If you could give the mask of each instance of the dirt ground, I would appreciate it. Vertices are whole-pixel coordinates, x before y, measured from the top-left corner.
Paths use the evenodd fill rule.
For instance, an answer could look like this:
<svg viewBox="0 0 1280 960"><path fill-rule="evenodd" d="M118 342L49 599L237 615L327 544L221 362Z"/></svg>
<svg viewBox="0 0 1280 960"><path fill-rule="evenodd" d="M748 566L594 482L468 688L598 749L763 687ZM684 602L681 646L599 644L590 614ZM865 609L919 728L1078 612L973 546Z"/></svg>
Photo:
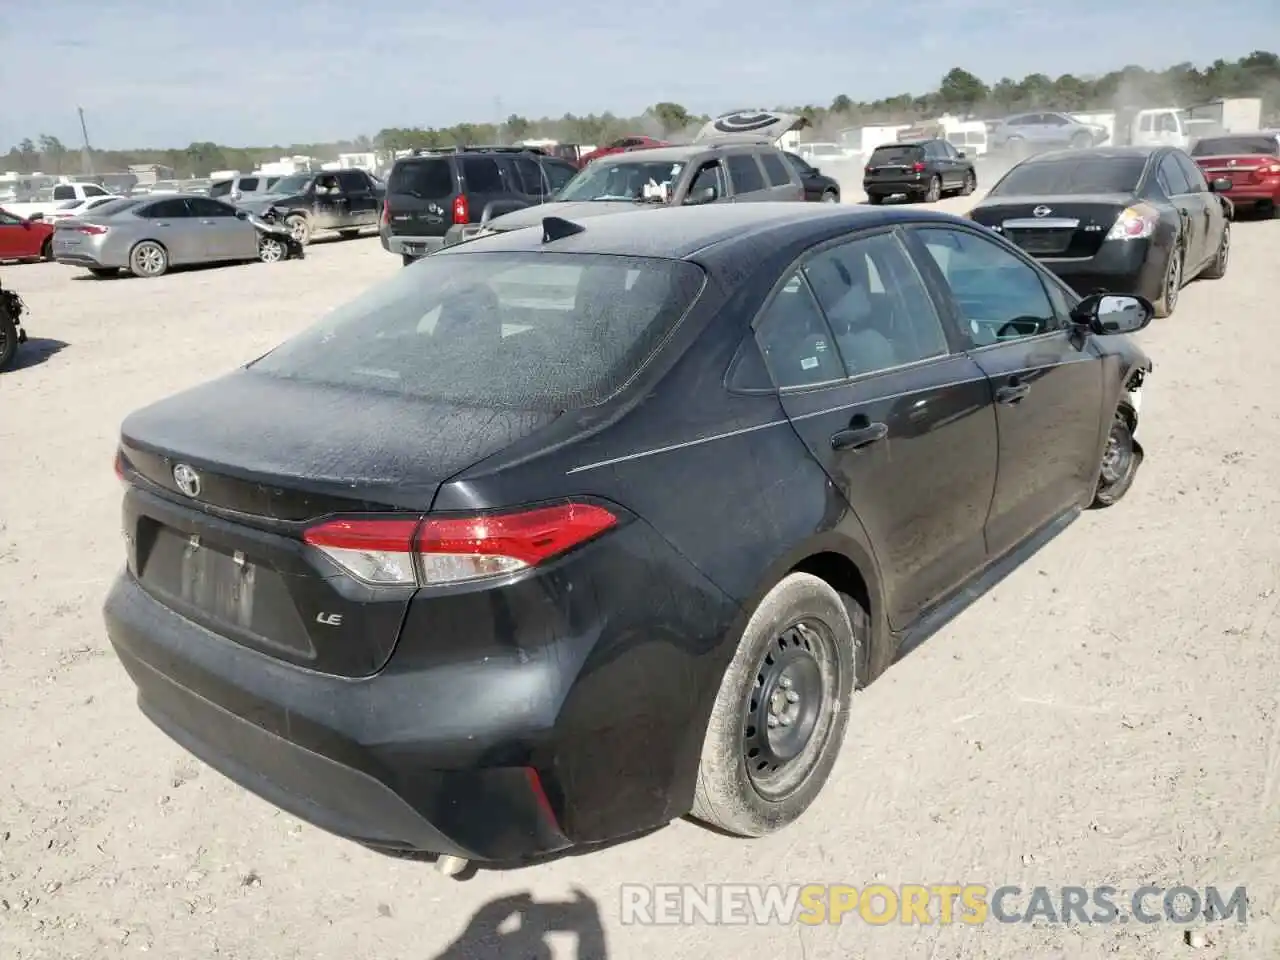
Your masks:
<svg viewBox="0 0 1280 960"><path fill-rule="evenodd" d="M0 376L0 956L8 960L133 957L322 960L563 957L776 958L1133 958L1277 956L1274 906L1280 881L1280 672L1273 619L1280 600L1280 411L1275 324L1280 221L1238 223L1229 276L1188 286L1176 315L1141 334L1155 361L1139 430L1148 458L1128 499L1114 509L1089 514L856 701L847 745L830 786L800 824L756 842L726 839L685 821L628 844L523 870L448 881L423 864L385 859L293 820L191 759L144 720L104 636L99 605L123 555L112 457L117 425L130 410L253 358L367 285L401 269L374 239L317 244L306 261L194 271L154 280L97 281L61 265L2 266L3 281L27 298L31 337L17 369ZM620 923L620 884L717 882L1068 885L1249 887L1250 924L1207 927L1208 947L1195 951L1173 924L926 926L630 926ZM509 912L524 914L520 930L498 926Z"/></svg>

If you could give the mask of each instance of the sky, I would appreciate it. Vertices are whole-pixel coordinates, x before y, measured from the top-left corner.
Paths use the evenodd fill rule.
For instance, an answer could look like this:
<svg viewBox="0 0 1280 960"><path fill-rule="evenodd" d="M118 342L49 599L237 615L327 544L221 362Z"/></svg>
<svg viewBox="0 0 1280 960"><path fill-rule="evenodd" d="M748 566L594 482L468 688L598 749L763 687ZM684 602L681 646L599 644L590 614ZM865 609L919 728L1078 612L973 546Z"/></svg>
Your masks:
<svg viewBox="0 0 1280 960"><path fill-rule="evenodd" d="M792 103L826 103L842 92L859 101L933 89L947 69L960 65L988 81L1034 73L1088 75L1135 63L1154 68L1235 58L1257 49L1280 51L1280 0L1005 0L643 0L639 2L483 0L276 0L158 3L135 0L0 0L0 149L48 133L72 147L81 144L76 106L85 108L91 142L96 148L183 147L196 140L239 146L323 142L374 134L382 128L494 121L513 113L532 118L610 111L632 116L655 102L674 101L699 114Z"/></svg>

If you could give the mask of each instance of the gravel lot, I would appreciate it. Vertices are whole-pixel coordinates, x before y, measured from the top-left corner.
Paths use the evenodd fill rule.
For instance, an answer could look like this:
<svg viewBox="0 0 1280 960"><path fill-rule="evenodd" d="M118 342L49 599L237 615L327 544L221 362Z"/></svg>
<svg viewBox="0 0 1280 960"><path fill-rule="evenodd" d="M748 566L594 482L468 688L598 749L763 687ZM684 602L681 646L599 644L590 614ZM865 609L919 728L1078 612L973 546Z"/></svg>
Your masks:
<svg viewBox="0 0 1280 960"><path fill-rule="evenodd" d="M485 957L842 958L1132 958L1277 956L1275 904L1280 876L1280 666L1273 652L1280 558L1280 403L1276 401L1275 277L1280 221L1239 223L1228 277L1187 287L1176 315L1141 335L1155 362L1140 431L1148 458L1130 497L1115 509L1089 514L858 700L841 764L819 804L794 828L758 842L731 841L686 822L592 855L455 883L419 863L385 859L296 822L190 759L137 713L131 685L106 643L99 604L121 560L118 486L110 467L117 427L129 410L251 359L361 289L401 268L373 239L315 244L307 261L192 271L153 281L100 281L56 264L0 268L31 308L19 369L0 375L0 913L0 957L13 960L134 957L339 960ZM985 882L992 885L1249 886L1250 924L1209 927L1209 947L1194 952L1174 925L871 927L856 919L838 927L622 926L620 883L727 882L901 883ZM512 910L525 912L523 928L502 933L496 925Z"/></svg>

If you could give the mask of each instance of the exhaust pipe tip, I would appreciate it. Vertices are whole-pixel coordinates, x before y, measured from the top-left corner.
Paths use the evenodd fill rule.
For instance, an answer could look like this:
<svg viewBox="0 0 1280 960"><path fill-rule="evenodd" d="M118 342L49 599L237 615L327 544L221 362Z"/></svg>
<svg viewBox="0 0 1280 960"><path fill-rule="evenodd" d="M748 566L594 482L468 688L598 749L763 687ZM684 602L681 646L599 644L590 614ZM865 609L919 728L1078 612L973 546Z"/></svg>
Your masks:
<svg viewBox="0 0 1280 960"><path fill-rule="evenodd" d="M441 855L435 862L435 867L438 872L447 877L456 877L464 871L469 864L468 860L460 857L449 855Z"/></svg>

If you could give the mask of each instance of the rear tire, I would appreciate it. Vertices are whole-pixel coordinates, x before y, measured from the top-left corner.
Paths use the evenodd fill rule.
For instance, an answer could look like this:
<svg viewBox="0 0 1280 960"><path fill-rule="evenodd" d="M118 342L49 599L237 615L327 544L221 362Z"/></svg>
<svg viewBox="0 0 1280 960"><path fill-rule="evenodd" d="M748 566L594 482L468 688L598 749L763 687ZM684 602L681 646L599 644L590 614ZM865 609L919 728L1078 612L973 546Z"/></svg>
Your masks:
<svg viewBox="0 0 1280 960"><path fill-rule="evenodd" d="M874 194L867 194L867 201L869 205L879 205L883 204L884 198L882 195Z"/></svg>
<svg viewBox="0 0 1280 960"><path fill-rule="evenodd" d="M18 337L16 324L7 312L0 312L0 372L8 367L16 353L18 345Z"/></svg>
<svg viewBox="0 0 1280 960"><path fill-rule="evenodd" d="M1183 281L1183 265L1184 251L1180 243L1174 249L1170 256L1162 282L1162 287L1159 297L1153 302L1156 318L1167 318L1175 311Z"/></svg>
<svg viewBox="0 0 1280 960"><path fill-rule="evenodd" d="M974 193L977 185L975 172L971 169L966 172L963 185L959 193L960 196L968 196Z"/></svg>
<svg viewBox="0 0 1280 960"><path fill-rule="evenodd" d="M1223 236L1217 253L1214 259L1206 269L1202 272L1201 277L1205 279L1219 279L1225 276L1229 263L1231 228L1231 224L1228 222L1224 224Z"/></svg>
<svg viewBox="0 0 1280 960"><path fill-rule="evenodd" d="M822 193L821 202L826 203L839 203L840 199L838 194L834 189L830 189Z"/></svg>
<svg viewBox="0 0 1280 960"><path fill-rule="evenodd" d="M47 237L41 246L40 255L41 260L48 262L53 260L52 247L52 237Z"/></svg>
<svg viewBox="0 0 1280 960"><path fill-rule="evenodd" d="M816 798L829 777L843 742L851 697L857 683L858 648L869 639L869 617L859 605L841 596L826 582L808 573L791 573L767 593L748 622L734 656L723 677L706 732L698 770L692 815L706 824L743 837L759 837L776 831L798 819Z"/></svg>
<svg viewBox="0 0 1280 960"><path fill-rule="evenodd" d="M402 254L402 265L406 267L410 265L415 262L418 258L408 254Z"/></svg>
<svg viewBox="0 0 1280 960"><path fill-rule="evenodd" d="M929 203L935 203L942 198L942 181L940 176L934 175L929 182L929 186L923 197L924 202Z"/></svg>
<svg viewBox="0 0 1280 960"><path fill-rule="evenodd" d="M117 268L89 268L89 271L95 278L104 280L116 278L119 272Z"/></svg>

